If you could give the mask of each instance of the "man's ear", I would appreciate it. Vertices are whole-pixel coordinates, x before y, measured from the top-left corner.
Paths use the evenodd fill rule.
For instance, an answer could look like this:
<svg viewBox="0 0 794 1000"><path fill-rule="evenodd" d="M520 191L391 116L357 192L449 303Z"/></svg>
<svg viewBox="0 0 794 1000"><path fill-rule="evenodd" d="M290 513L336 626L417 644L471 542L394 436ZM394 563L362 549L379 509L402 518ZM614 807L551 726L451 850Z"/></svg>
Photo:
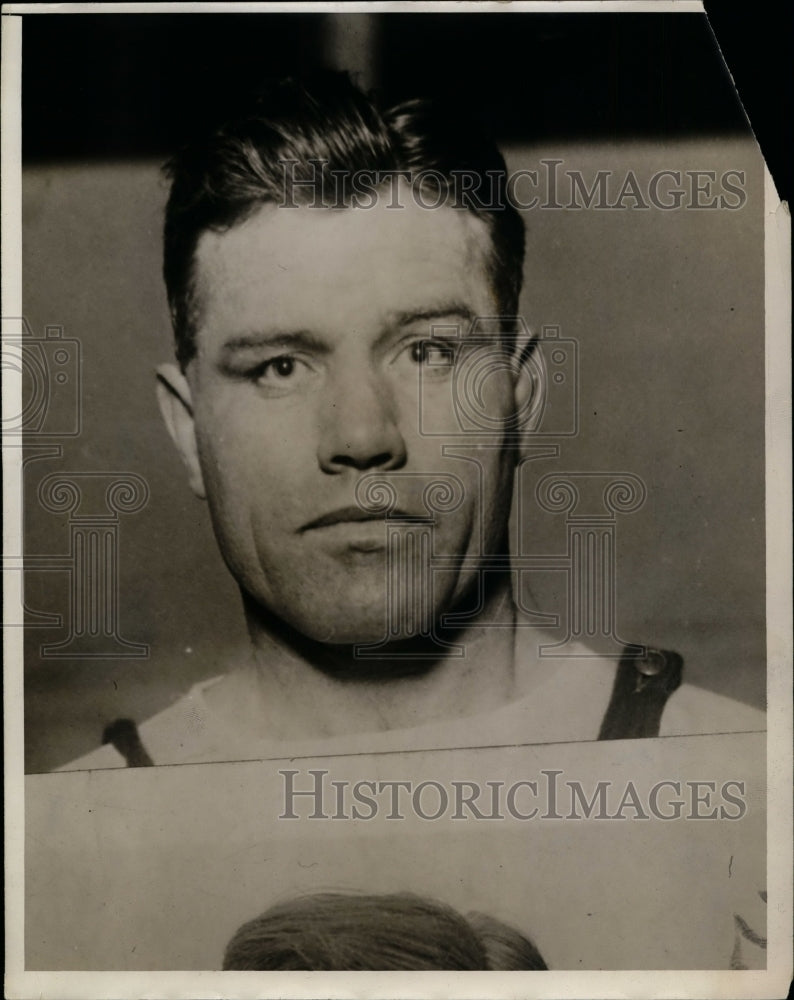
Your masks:
<svg viewBox="0 0 794 1000"><path fill-rule="evenodd" d="M169 433L180 453L188 473L190 487L196 496L202 499L207 498L200 465L196 438L191 394L187 379L177 365L168 363L157 368L157 395L161 413Z"/></svg>

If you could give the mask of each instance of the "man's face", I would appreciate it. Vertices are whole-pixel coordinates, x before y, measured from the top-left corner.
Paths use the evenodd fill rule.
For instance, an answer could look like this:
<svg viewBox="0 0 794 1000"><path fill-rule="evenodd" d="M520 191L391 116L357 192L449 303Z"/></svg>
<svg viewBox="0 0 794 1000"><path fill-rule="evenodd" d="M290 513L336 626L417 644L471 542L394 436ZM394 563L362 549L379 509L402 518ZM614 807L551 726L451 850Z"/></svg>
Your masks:
<svg viewBox="0 0 794 1000"><path fill-rule="evenodd" d="M225 233L204 232L198 243L195 262L196 354L187 371L193 423L187 436L195 440L198 490L206 493L220 549L239 584L253 600L308 637L326 643L375 642L385 637L387 582L387 523L383 516L364 518L355 491L362 477L376 473L394 488L397 510L411 516L429 514L422 500L424 488L441 474L452 473L463 486L462 502L455 511L435 515L433 553L440 556L494 551L503 540L511 501L514 458L509 448L478 448L476 440L457 439L459 458L441 455L444 438L420 433L420 395L423 428L460 433L452 396L455 371L474 350L494 352L498 346L465 346L471 318L499 313L486 274L488 235L483 223L467 212L445 207L431 211L412 205L395 211L380 203L372 209L286 209L268 205ZM513 374L498 364L484 383L482 405L495 419L508 418L515 408ZM476 575L476 567L435 574L430 614L451 608ZM416 558L405 559L406 573L416 572ZM398 524L396 530L406 535L417 528Z"/></svg>

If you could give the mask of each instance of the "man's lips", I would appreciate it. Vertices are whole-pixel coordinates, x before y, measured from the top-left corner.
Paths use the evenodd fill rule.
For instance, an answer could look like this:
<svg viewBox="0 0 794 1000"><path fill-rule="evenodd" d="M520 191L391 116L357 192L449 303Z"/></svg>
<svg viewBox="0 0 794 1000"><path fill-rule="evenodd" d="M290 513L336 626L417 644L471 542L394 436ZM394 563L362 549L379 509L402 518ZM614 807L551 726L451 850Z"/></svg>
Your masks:
<svg viewBox="0 0 794 1000"><path fill-rule="evenodd" d="M299 533L340 524L373 521L386 521L417 522L428 520L426 515L413 515L403 510L395 509L388 513L367 511L357 506L347 506L326 513L316 518L299 528Z"/></svg>

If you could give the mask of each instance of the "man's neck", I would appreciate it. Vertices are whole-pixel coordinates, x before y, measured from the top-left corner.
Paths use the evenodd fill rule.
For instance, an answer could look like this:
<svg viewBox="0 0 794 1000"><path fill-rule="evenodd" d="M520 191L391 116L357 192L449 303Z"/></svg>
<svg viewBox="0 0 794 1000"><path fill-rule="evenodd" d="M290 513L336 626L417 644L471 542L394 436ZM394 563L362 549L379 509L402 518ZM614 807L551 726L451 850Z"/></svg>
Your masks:
<svg viewBox="0 0 794 1000"><path fill-rule="evenodd" d="M243 738L285 741L333 737L365 732L383 732L461 718L500 707L516 695L513 653L515 613L509 575L493 581L482 607L463 625L435 633L450 649L422 637L396 647L385 647L365 657L351 647L327 647L300 639L253 608L245 607L253 649L250 662L235 670L214 690L212 707L230 720Z"/></svg>

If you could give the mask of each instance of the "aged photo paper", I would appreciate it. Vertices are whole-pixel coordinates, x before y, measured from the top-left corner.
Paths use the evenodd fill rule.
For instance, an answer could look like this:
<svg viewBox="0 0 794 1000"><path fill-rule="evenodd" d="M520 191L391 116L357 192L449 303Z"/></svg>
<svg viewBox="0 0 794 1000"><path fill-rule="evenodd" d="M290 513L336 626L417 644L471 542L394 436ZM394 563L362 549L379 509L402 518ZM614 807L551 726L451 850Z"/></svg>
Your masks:
<svg viewBox="0 0 794 1000"><path fill-rule="evenodd" d="M791 552L790 223L700 2L673 3L6 4L2 19L2 283L6 820L6 994L10 997L777 997L791 981Z"/></svg>

